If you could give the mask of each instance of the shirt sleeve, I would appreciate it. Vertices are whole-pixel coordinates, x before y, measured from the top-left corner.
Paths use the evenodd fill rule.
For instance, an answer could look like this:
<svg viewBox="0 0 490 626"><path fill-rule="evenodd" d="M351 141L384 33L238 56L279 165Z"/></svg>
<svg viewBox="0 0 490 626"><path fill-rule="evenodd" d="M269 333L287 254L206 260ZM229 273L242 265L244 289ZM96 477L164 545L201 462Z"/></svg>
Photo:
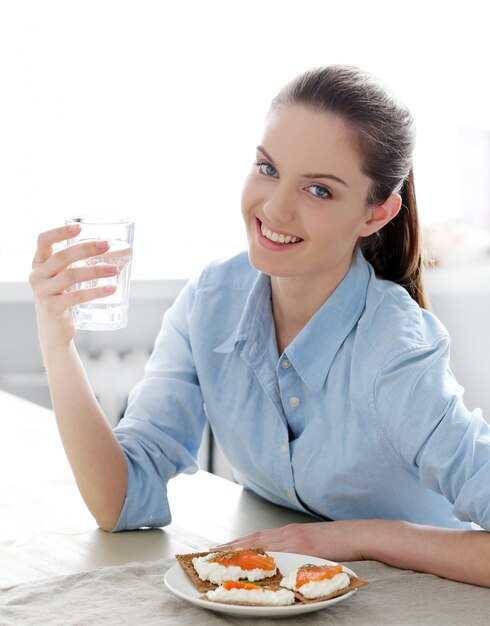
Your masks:
<svg viewBox="0 0 490 626"><path fill-rule="evenodd" d="M124 417L114 431L125 453L128 470L128 480L125 501L118 521L112 532L139 528L145 526L158 527L167 525L171 520L167 496L167 481L181 472L194 473L198 469L197 456L206 419L204 413L203 402L189 338L189 323L195 295L195 282L189 282L166 313L152 354L146 366L144 378L131 392Z"/></svg>
<svg viewBox="0 0 490 626"><path fill-rule="evenodd" d="M486 530L490 530L490 425L483 419L480 408L470 412L463 403L463 389L457 382L450 369L449 358L449 337L445 335L436 339L432 345L409 349L391 359L377 375L373 389L372 404L376 421L387 439L397 459L407 464L418 473L423 484L446 497L453 504L453 512L460 520L472 522Z"/></svg>

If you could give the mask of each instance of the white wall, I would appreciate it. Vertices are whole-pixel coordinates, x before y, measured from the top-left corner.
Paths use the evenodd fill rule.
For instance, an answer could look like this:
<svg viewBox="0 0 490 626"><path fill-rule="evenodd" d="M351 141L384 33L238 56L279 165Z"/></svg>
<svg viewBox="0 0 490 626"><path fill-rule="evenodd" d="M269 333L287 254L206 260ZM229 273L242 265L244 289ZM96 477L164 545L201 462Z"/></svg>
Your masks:
<svg viewBox="0 0 490 626"><path fill-rule="evenodd" d="M245 244L239 211L240 190L260 138L263 118L272 97L287 80L310 67L332 63L354 63L380 76L412 109L418 129L415 169L420 209L424 223L457 217L458 124L490 129L490 92L488 74L488 23L484 2L440 0L401 2L385 0L330 2L326 0L188 0L179 3L156 0L15 0L0 2L0 208L9 217L0 230L0 280L26 280L37 233L75 213L100 211L130 215L137 220L133 276L137 278L190 277L208 260Z"/></svg>
<svg viewBox="0 0 490 626"><path fill-rule="evenodd" d="M490 231L490 130L471 126L460 126L458 130L458 196L459 216L468 223L476 227L484 228Z"/></svg>
<svg viewBox="0 0 490 626"><path fill-rule="evenodd" d="M427 272L426 281L433 311L447 328L451 336L451 363L454 374L465 389L464 401L471 410L477 407L482 409L484 416L490 423L490 251L489 249L488 261L475 268L442 268Z"/></svg>

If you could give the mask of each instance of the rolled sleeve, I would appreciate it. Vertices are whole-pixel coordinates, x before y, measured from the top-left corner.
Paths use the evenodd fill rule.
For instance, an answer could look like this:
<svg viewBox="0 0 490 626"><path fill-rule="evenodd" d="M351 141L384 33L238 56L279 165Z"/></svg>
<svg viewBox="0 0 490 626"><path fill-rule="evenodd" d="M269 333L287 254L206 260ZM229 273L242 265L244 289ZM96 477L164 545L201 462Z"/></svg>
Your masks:
<svg viewBox="0 0 490 626"><path fill-rule="evenodd" d="M152 354L146 366L144 378L131 392L124 417L114 431L125 453L128 471L128 480L125 501L118 521L112 532L138 528L145 526L156 527L167 525L171 520L167 494L167 481L181 472L192 473L198 470L197 456L206 419L203 408L203 401L191 348L188 330L194 295L194 283L189 283L166 314Z"/></svg>

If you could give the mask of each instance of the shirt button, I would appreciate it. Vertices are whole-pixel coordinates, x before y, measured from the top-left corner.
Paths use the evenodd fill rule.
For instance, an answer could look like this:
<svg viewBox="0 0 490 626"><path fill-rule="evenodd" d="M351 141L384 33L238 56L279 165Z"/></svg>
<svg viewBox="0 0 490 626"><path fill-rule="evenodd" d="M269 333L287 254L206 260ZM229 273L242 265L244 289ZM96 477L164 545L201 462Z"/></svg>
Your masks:
<svg viewBox="0 0 490 626"><path fill-rule="evenodd" d="M288 495L286 496L290 499L293 499L293 495L292 491L288 490L286 495Z"/></svg>
<svg viewBox="0 0 490 626"><path fill-rule="evenodd" d="M289 399L289 403L292 407L296 407L300 404L300 400L298 397L294 396Z"/></svg>
<svg viewBox="0 0 490 626"><path fill-rule="evenodd" d="M286 359L284 359L281 363L282 368L286 369L290 367L291 365L291 364L290 360Z"/></svg>
<svg viewBox="0 0 490 626"><path fill-rule="evenodd" d="M280 449L281 453L285 454L286 452L287 454L288 450L289 446L287 444L283 444Z"/></svg>

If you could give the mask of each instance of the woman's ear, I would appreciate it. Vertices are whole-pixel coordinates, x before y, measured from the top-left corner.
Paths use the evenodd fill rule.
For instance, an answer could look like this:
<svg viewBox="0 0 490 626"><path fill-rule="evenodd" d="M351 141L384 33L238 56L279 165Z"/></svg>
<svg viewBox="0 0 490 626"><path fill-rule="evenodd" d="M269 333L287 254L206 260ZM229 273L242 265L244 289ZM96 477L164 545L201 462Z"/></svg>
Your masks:
<svg viewBox="0 0 490 626"><path fill-rule="evenodd" d="M359 234L360 237L367 237L378 231L396 216L400 210L402 202L400 194L391 194L385 202L370 209L369 216Z"/></svg>

